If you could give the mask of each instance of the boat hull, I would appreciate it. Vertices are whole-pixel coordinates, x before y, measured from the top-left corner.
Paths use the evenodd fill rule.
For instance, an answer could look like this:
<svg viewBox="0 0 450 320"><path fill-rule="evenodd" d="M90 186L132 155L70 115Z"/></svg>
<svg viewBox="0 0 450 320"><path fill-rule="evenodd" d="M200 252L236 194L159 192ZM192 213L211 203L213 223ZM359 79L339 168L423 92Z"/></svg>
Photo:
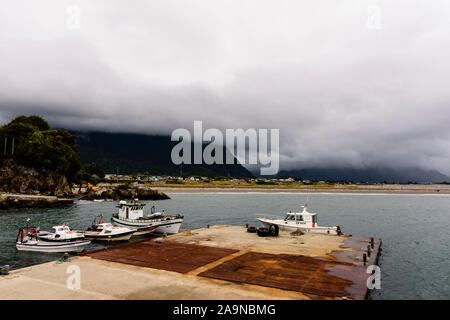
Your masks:
<svg viewBox="0 0 450 320"><path fill-rule="evenodd" d="M152 224L153 223L134 223L130 221L124 220L114 217L112 217L111 220L113 224L118 226L125 227L136 230L134 234L132 235L137 236L142 235L149 234L153 233L157 226Z"/></svg>
<svg viewBox="0 0 450 320"><path fill-rule="evenodd" d="M82 252L88 244L92 242L85 240L82 241L74 242L67 243L69 242L60 242L62 243L52 242L30 241L22 243L18 242L16 245L17 250L22 251L28 251L43 252L54 253L77 252Z"/></svg>
<svg viewBox="0 0 450 320"><path fill-rule="evenodd" d="M268 227L273 224L278 225L280 229L280 230L291 231L295 231L298 229L302 231L303 232L307 232L325 234L336 235L338 234L337 227L324 227L320 226L312 227L308 227L299 223L299 224L286 223L286 221L282 220L274 220L270 219L258 218L258 221L260 221L264 227Z"/></svg>
<svg viewBox="0 0 450 320"><path fill-rule="evenodd" d="M174 234L178 233L181 226L182 222L177 222L175 221L173 222L158 226L155 230L154 233L157 234Z"/></svg>
<svg viewBox="0 0 450 320"><path fill-rule="evenodd" d="M41 241L56 243L64 242L65 243L69 243L78 241L82 241L84 238L84 236L77 237L68 239L65 239L59 240L51 237L41 236L38 235L38 239Z"/></svg>
<svg viewBox="0 0 450 320"><path fill-rule="evenodd" d="M125 232L118 234L100 234L92 232L87 231L84 235L85 239L95 241L128 241L132 236L135 232L134 229L133 231Z"/></svg>
<svg viewBox="0 0 450 320"><path fill-rule="evenodd" d="M154 233L159 234L174 234L178 233L182 223L184 219L178 219L151 221L142 221L121 219L113 216L110 220L116 225L131 228L137 230L134 235L141 235Z"/></svg>

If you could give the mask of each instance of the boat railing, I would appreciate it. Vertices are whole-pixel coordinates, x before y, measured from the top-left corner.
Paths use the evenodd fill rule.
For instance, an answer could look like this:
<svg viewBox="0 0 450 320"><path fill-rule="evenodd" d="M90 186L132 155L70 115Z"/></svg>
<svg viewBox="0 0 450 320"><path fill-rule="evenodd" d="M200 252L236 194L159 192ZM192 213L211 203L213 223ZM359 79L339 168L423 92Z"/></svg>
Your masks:
<svg viewBox="0 0 450 320"><path fill-rule="evenodd" d="M263 214L256 214L257 218L260 218L274 220L283 220L284 218L285 217L275 216L277 215Z"/></svg>
<svg viewBox="0 0 450 320"><path fill-rule="evenodd" d="M182 219L181 215L180 217L176 216L177 217L154 218L142 219L125 219L128 221L133 222L137 222L137 223L141 222L145 222L150 221L159 222L169 220L173 220ZM118 214L114 214L113 217L118 218L119 218Z"/></svg>

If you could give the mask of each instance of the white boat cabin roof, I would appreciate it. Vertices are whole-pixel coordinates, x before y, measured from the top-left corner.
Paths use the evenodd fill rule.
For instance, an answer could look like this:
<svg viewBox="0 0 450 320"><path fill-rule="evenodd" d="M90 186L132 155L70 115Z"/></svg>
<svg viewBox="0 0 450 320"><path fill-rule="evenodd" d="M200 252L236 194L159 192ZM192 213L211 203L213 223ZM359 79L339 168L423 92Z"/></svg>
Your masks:
<svg viewBox="0 0 450 320"><path fill-rule="evenodd" d="M301 212L294 212L290 211L286 213L286 218L283 219L286 220L297 220L299 217L301 221L305 217L311 217L312 220L316 215L317 217L317 213L312 212L308 212L307 208L305 207L303 207L303 211Z"/></svg>
<svg viewBox="0 0 450 320"><path fill-rule="evenodd" d="M142 210L143 208L146 204L138 202L138 199L135 199L135 200L128 202L123 200L119 202L118 208L127 207L131 208L131 210Z"/></svg>
<svg viewBox="0 0 450 320"><path fill-rule="evenodd" d="M62 225L58 226L54 226L52 227L55 231L56 233L61 232L70 231L70 228L68 226L64 225L60 226Z"/></svg>
<svg viewBox="0 0 450 320"><path fill-rule="evenodd" d="M96 226L99 226L105 228L111 228L114 226L110 223L101 223Z"/></svg>
<svg viewBox="0 0 450 320"><path fill-rule="evenodd" d="M293 212L291 211L287 212L287 217L290 216L315 216L318 214L316 213L308 212L306 207L303 206L303 211L301 212Z"/></svg>

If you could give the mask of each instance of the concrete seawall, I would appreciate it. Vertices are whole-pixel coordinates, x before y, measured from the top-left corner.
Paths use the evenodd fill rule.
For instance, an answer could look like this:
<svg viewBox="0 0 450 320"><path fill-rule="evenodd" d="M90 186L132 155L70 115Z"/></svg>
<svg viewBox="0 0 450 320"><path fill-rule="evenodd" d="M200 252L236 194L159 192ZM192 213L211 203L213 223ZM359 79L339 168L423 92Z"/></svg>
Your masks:
<svg viewBox="0 0 450 320"><path fill-rule="evenodd" d="M5 210L19 208L43 208L56 207L68 205L73 204L73 199L65 198L59 198L55 196L31 195L22 194L18 194L2 193L0 197L0 210Z"/></svg>

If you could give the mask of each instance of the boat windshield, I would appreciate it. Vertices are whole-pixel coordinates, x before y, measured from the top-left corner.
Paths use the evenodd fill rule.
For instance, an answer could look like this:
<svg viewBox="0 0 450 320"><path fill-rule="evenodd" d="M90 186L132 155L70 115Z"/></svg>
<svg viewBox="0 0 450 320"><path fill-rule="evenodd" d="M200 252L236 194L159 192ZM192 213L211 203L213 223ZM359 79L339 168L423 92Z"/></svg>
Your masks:
<svg viewBox="0 0 450 320"><path fill-rule="evenodd" d="M303 221L303 217L302 215L288 214L287 214L286 218L283 220L288 221Z"/></svg>

